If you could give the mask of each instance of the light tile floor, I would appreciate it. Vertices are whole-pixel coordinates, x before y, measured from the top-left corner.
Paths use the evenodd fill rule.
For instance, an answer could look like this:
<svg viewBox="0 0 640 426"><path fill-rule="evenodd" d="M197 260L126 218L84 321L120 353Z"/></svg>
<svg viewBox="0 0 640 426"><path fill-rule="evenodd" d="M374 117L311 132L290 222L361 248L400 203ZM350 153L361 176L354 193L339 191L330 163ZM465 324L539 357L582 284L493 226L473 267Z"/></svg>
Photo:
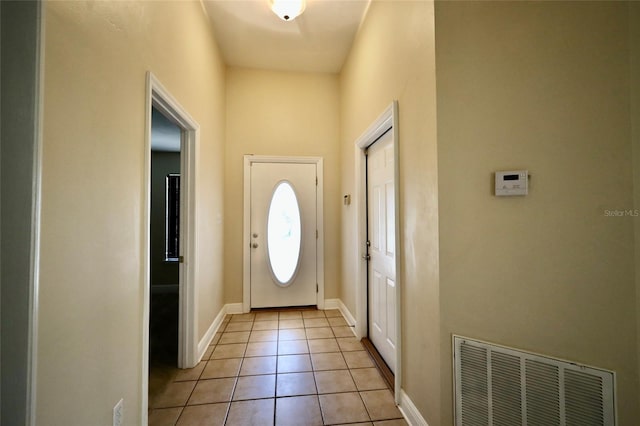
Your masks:
<svg viewBox="0 0 640 426"><path fill-rule="evenodd" d="M193 369L179 371L163 389L150 393L149 426L168 425L193 426L202 425L277 426L352 425L397 426L406 424L394 403L393 396L365 349L355 337L338 310L288 310L260 312L227 316L200 363Z"/></svg>

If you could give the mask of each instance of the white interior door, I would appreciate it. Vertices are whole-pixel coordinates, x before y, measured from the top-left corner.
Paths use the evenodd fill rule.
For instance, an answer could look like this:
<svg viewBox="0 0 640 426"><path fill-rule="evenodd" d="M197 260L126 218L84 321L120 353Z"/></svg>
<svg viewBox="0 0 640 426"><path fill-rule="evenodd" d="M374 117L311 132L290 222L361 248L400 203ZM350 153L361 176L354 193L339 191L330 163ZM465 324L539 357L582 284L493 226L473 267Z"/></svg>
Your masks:
<svg viewBox="0 0 640 426"><path fill-rule="evenodd" d="M251 167L250 260L250 304L251 308L317 305L316 252L317 230L316 221L317 173L316 164L288 163L253 163Z"/></svg>
<svg viewBox="0 0 640 426"><path fill-rule="evenodd" d="M370 339L391 370L395 372L396 358L396 276L395 249L396 245L395 226L395 204L393 131L388 131L367 150L367 203L369 255L368 270L368 326Z"/></svg>

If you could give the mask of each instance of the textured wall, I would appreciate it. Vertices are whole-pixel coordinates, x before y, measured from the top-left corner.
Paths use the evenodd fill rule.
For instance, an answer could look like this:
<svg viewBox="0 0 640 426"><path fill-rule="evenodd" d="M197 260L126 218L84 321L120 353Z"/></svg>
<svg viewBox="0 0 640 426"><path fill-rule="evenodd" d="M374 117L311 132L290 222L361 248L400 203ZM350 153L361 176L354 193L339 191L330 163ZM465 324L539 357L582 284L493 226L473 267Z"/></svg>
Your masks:
<svg viewBox="0 0 640 426"><path fill-rule="evenodd" d="M228 304L242 302L243 176L243 158L244 154L300 156L318 156L324 158L324 231L325 299L338 297L340 254L339 240L340 226L339 208L341 201L339 183L338 106L338 81L336 75L321 73L298 73L229 68L227 78L227 137L225 156L225 297Z"/></svg>
<svg viewBox="0 0 640 426"><path fill-rule="evenodd" d="M201 126L196 165L197 265L195 278L198 321L195 332L200 340L223 305L222 264L222 244L224 109L224 68L206 16L199 2L46 2L46 28L41 273L40 297L39 354L37 385L37 424L111 424L112 407L124 397L125 425L141 425L143 384L142 358L143 280L143 251L145 138L146 71L151 71Z"/></svg>
<svg viewBox="0 0 640 426"><path fill-rule="evenodd" d="M630 66L631 108L630 113L632 121L632 139L634 182L634 209L640 209L640 3L636 2L629 2L630 29L629 33L630 51ZM638 341L638 348L636 353L640 354L640 218L636 217L634 220L635 232L635 248L636 298L637 302L636 307ZM640 407L640 392L639 390L636 404ZM638 373L640 377L640 355L637 360L639 364Z"/></svg>
<svg viewBox="0 0 640 426"><path fill-rule="evenodd" d="M355 194L355 141L394 100L398 100L399 118L399 142L400 192L397 197L400 204L401 232L399 238L402 249L401 270L398 274L402 293L402 371L402 387L431 426L439 424L440 393L439 354L438 223L434 27L433 3L424 1L400 2L372 2L341 75L341 121L342 193ZM355 315L356 267L360 261L359 252L361 242L357 241L355 222L356 206L352 205L342 210L342 247L343 259L341 299Z"/></svg>
<svg viewBox="0 0 640 426"><path fill-rule="evenodd" d="M452 422L451 333L459 334L617 371L619 424L635 424L638 419L633 217L611 213L633 209L633 191L630 128L628 4L620 2L437 2L436 11L439 191L440 199L442 358L442 425ZM527 168L532 177L528 197L499 198L492 195L493 171Z"/></svg>

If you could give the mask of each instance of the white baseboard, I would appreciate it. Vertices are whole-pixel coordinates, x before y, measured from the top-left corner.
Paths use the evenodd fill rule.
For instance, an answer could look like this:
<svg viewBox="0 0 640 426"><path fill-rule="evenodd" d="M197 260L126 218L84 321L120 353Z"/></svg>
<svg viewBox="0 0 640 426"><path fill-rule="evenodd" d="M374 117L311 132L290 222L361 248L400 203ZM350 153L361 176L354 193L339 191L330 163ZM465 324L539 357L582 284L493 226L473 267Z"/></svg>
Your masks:
<svg viewBox="0 0 640 426"><path fill-rule="evenodd" d="M410 426L428 426L428 424L407 394L401 388L400 393L400 403L399 408L405 419Z"/></svg>
<svg viewBox="0 0 640 426"><path fill-rule="evenodd" d="M409 425L414 426L428 426L428 424L407 394L401 388L400 393L400 406L398 407ZM343 315L348 324L351 325L355 335L355 329L356 321L354 317L347 307L344 304L341 299L325 299L325 309L338 309Z"/></svg>
<svg viewBox="0 0 640 426"><path fill-rule="evenodd" d="M243 313L243 304L241 303L231 303L225 305L225 313L228 314L239 314Z"/></svg>
<svg viewBox="0 0 640 426"><path fill-rule="evenodd" d="M197 358L198 362L200 362L212 340L215 334L218 330L226 314L226 304L220 311L214 320L201 340L199 341L197 349Z"/></svg>
<svg viewBox="0 0 640 426"><path fill-rule="evenodd" d="M324 307L325 310L335 309L339 309L339 303L341 303L342 302L338 299L325 299L324 304L325 304Z"/></svg>
<svg viewBox="0 0 640 426"><path fill-rule="evenodd" d="M220 327L226 314L239 314L243 313L243 303L233 303L224 305L201 340L198 344L198 362L200 362L212 340ZM400 402L399 409L410 426L428 426L428 424L407 394L401 388L400 393ZM325 309L338 309L342 314L349 325L354 326L356 322L352 314L340 299L325 299Z"/></svg>
<svg viewBox="0 0 640 426"><path fill-rule="evenodd" d="M197 358L199 363L203 356L218 330L226 314L235 314L242 313L242 303L233 303L224 305L212 323L203 337L198 344L197 353Z"/></svg>
<svg viewBox="0 0 640 426"><path fill-rule="evenodd" d="M349 310L340 299L325 299L325 309L336 309L340 310L348 324L354 328L356 321L354 317Z"/></svg>

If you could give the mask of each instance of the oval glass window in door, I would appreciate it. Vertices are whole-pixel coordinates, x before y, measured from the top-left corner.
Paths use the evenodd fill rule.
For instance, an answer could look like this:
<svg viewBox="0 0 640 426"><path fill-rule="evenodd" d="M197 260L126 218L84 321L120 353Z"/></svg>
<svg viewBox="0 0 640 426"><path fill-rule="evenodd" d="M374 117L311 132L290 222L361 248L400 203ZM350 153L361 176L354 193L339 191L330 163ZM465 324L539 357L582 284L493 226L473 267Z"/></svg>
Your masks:
<svg viewBox="0 0 640 426"><path fill-rule="evenodd" d="M300 207L294 189L288 181L282 181L276 185L269 205L267 223L267 250L270 268L278 285L285 286L291 283L299 266L301 250L301 235L302 231Z"/></svg>

